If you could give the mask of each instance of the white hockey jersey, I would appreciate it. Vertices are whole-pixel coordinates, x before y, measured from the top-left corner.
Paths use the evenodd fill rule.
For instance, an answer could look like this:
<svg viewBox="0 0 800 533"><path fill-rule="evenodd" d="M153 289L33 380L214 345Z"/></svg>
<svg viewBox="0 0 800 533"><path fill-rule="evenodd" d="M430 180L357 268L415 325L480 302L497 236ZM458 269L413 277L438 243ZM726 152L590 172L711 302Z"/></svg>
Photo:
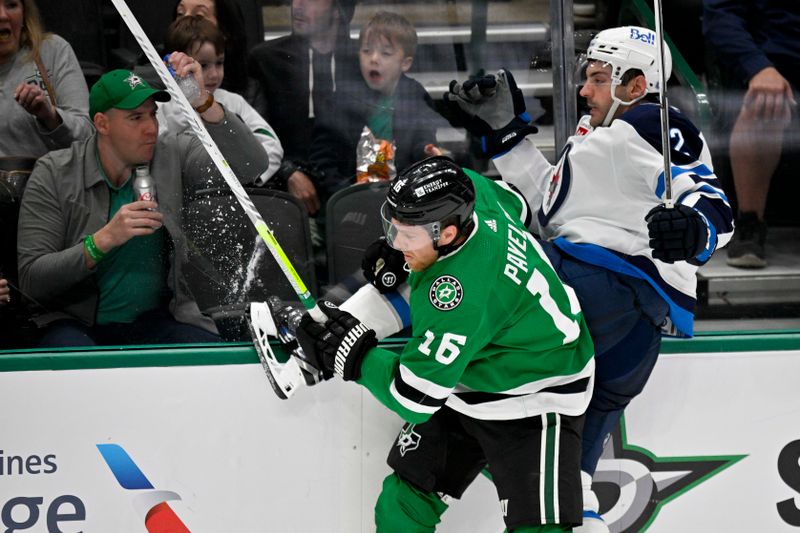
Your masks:
<svg viewBox="0 0 800 533"><path fill-rule="evenodd" d="M670 109L670 127L672 170L672 197L676 202L695 208L705 219L710 230L706 249L694 259L670 264L652 258L645 216L652 208L664 202L664 175L661 148L660 107L654 104L641 104L629 110L613 121L610 126L592 130L586 117L582 117L575 135L569 138L555 166L551 165L536 147L530 135L509 152L493 159L504 180L514 185L522 192L534 212L531 230L544 239L552 241L565 252L583 261L648 281L669 304L671 324L665 327L665 332L685 336L693 335L697 266L706 262L716 248L724 246L730 239L733 231L732 214L729 203L713 171L710 154L702 135L692 123L675 109Z"/></svg>

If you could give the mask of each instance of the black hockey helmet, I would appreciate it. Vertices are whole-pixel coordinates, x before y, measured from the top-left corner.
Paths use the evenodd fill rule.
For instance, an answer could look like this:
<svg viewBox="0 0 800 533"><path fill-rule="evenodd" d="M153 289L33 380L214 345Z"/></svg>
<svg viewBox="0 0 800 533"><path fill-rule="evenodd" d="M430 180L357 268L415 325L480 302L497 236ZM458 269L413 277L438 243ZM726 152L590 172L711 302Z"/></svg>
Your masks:
<svg viewBox="0 0 800 533"><path fill-rule="evenodd" d="M403 224L416 226L431 225L430 233L436 247L440 230L447 225L455 225L461 233L471 225L476 195L473 183L460 167L447 157L435 155L412 165L401 172L391 186L382 210L382 216L387 223L394 219Z"/></svg>

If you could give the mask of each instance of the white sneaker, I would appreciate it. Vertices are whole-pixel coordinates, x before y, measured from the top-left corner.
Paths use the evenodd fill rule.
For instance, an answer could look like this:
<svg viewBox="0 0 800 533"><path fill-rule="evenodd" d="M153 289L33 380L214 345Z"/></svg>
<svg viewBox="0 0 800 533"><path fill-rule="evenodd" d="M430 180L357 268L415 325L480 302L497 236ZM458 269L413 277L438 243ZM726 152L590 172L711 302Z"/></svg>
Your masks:
<svg viewBox="0 0 800 533"><path fill-rule="evenodd" d="M572 529L573 533L610 533L608 527L599 513L599 501L596 495L591 489L592 479L590 475L585 472L581 472L581 478L583 493L583 525Z"/></svg>

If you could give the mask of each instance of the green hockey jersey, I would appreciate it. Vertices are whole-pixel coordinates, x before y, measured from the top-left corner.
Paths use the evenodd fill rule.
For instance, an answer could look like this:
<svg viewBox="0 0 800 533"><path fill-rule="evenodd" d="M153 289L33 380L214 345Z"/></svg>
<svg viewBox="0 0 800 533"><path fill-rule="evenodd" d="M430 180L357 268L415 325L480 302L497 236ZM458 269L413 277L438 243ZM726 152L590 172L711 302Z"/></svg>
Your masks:
<svg viewBox="0 0 800 533"><path fill-rule="evenodd" d="M421 272L412 272L409 277L412 338L399 354L380 348L371 349L363 359L359 383L367 387L377 399L411 423L422 423L444 405L473 418L491 420L517 419L553 412L575 416L584 412L591 396L594 372L593 345L575 294L559 280L540 245L524 226L528 206L506 183L493 181L467 170L477 192L473 228L465 243Z"/></svg>

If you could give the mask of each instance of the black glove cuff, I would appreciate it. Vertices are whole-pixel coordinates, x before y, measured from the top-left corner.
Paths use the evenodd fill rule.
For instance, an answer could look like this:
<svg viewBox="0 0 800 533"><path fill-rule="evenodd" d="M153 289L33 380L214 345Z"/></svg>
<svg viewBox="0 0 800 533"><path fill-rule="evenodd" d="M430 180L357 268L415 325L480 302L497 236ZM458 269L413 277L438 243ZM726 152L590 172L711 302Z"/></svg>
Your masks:
<svg viewBox="0 0 800 533"><path fill-rule="evenodd" d="M482 138L482 149L488 156L493 157L500 155L510 150L525 138L528 134L537 133L539 129L518 116L502 129L493 131Z"/></svg>
<svg viewBox="0 0 800 533"><path fill-rule="evenodd" d="M349 330L338 346L333 363L333 372L339 375L346 381L355 381L360 377L362 361L368 351L377 345L377 339L374 331L363 324L360 323Z"/></svg>

